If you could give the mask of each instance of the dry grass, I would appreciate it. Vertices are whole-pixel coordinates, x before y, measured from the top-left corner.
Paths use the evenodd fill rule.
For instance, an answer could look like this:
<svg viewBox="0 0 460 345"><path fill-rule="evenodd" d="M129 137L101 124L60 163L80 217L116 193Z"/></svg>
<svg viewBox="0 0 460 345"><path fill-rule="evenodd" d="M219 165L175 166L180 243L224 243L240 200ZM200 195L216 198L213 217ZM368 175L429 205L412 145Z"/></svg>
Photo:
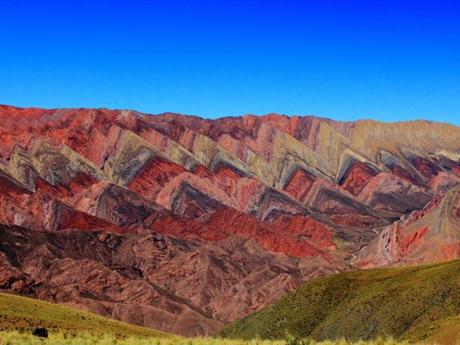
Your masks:
<svg viewBox="0 0 460 345"><path fill-rule="evenodd" d="M252 340L243 340L212 338L196 338L174 337L161 338L157 337L134 337L120 338L110 334L100 335L95 335L88 333L75 336L65 334L61 332L50 334L48 339L38 338L30 334L15 332L0 332L0 345L110 345L114 344L119 345L409 345L405 342L399 342L392 340L385 340L381 339L369 342L363 341L359 342L333 341L317 342L292 338L284 340L273 341L256 339Z"/></svg>

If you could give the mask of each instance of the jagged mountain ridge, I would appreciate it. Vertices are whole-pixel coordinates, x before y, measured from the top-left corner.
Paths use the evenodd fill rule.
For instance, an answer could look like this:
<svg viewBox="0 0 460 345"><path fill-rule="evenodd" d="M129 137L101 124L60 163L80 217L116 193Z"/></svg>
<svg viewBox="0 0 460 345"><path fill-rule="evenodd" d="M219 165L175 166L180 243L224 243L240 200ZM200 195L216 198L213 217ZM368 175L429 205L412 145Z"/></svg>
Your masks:
<svg viewBox="0 0 460 345"><path fill-rule="evenodd" d="M52 249L51 261L67 260L65 268L74 273L63 277L57 288L66 287L67 291L49 295L38 278L47 271L51 282L54 273L49 266L20 254L22 249L5 242L0 248L4 255L5 267L11 267L0 275L1 288L74 305L127 321L183 334L209 334L225 323L241 317L263 306L312 277L357 267L420 263L451 259L460 256L458 236L446 236L434 219L427 222L424 236L409 234L410 252L389 256L381 239L390 228L398 226L398 232L406 231L404 219L438 203L460 181L460 127L422 121L388 124L371 121L340 122L312 117L290 117L278 115L233 117L211 120L177 114L147 115L136 112L101 109L43 109L2 106L0 110L0 223L21 227L26 243L42 233L65 237L75 233L120 236L120 242L129 248L138 236L159 236L170 244L155 251L168 253L168 259L142 254L136 263L126 259L114 266L97 255L75 257L44 239L40 245ZM157 287L156 294L147 290L138 293L153 295L151 299L134 300L118 296L108 305L105 289L108 277L116 275L117 284L124 286L134 279ZM131 312L132 306L150 303L163 312L163 318L137 317ZM77 273L81 267L102 272L100 285L85 284L86 275ZM433 251L424 242L425 234L437 239L439 250ZM177 314L185 326L176 330ZM91 240L80 234L74 242ZM150 267L147 271L139 270L139 262ZM30 255L43 249L39 246L30 250ZM417 251L416 260L409 256Z"/></svg>

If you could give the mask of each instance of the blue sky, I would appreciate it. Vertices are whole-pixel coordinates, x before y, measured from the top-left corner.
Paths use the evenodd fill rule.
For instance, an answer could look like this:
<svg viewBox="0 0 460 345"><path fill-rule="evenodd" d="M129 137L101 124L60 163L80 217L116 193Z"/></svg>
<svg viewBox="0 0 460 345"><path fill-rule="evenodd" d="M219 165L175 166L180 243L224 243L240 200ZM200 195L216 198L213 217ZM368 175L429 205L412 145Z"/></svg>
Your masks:
<svg viewBox="0 0 460 345"><path fill-rule="evenodd" d="M102 107L132 109L153 113L169 111L213 117L253 113L314 114L342 120L369 118L385 121L409 120L421 118L460 124L460 3L456 1L391 1L266 0L204 1L167 0L161 1L127 1L79 0L43 1L0 0L0 103L21 106L60 107Z"/></svg>

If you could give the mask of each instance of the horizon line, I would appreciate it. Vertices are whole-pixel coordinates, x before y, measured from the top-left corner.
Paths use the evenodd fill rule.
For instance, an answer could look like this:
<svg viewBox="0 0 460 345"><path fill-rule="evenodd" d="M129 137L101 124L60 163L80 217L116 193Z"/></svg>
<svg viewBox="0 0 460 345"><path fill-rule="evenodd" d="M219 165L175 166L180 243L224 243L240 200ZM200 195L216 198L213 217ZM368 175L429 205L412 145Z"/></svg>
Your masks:
<svg viewBox="0 0 460 345"><path fill-rule="evenodd" d="M371 122L390 124L406 123L423 122L436 124L444 124L456 127L460 127L460 124L458 125L454 123L443 121L436 121L419 118L397 121L387 121L364 117L353 120L342 120L334 119L333 117L314 114L288 114L276 112L262 113L264 114L245 113L237 115L218 115L215 117L207 117L202 115L170 111L165 111L156 113L141 111L134 108L123 108L100 106L68 106L63 107L21 106L3 103L0 103L0 108L6 107L25 110L30 109L47 110L51 111L60 110L98 110L121 111L127 111L134 112L146 116L161 116L168 115L183 116L199 118L206 121L211 121L229 118L258 117L265 117L274 116L292 118L308 118L308 117L340 123Z"/></svg>

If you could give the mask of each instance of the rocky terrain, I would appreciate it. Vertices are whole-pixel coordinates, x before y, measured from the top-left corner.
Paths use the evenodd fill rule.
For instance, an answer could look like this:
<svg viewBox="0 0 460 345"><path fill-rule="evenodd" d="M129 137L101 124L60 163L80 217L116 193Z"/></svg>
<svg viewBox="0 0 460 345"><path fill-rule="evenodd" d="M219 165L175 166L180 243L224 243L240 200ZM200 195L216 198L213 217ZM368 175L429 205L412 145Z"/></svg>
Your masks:
<svg viewBox="0 0 460 345"><path fill-rule="evenodd" d="M226 324L261 308L312 278L355 268L421 264L460 258L460 158L460 128L446 124L419 121L403 123L381 123L372 121L340 122L314 117L290 117L278 115L230 117L213 120L176 114L147 115L133 111L98 109L43 109L0 106L0 289L73 306L132 323L186 335L207 335L219 330Z"/></svg>

